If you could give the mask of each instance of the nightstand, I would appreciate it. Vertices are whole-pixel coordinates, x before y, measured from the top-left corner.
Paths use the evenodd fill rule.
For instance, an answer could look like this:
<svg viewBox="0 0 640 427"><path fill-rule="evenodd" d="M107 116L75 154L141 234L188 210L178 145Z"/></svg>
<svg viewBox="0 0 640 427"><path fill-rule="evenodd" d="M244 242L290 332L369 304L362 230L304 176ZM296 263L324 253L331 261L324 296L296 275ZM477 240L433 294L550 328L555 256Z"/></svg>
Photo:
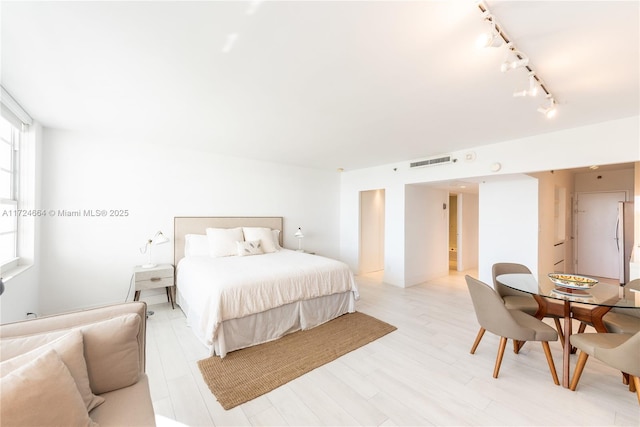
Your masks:
<svg viewBox="0 0 640 427"><path fill-rule="evenodd" d="M135 266L133 271L135 287L134 301L138 301L142 290L154 289L164 287L166 290L168 300L174 309L175 295L174 266L170 264L158 264L156 267L144 268L141 266Z"/></svg>

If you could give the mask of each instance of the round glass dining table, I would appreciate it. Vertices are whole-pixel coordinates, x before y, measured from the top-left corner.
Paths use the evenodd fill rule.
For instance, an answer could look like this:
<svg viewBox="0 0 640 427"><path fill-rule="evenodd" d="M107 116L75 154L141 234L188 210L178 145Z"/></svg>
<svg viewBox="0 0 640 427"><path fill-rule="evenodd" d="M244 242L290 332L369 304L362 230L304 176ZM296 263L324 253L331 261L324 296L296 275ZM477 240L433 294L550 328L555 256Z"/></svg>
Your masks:
<svg viewBox="0 0 640 427"><path fill-rule="evenodd" d="M539 308L535 316L541 320L545 315L550 314L564 318L563 355L563 368L562 383L563 387L569 387L570 366L569 364L571 351L570 338L572 331L572 318L591 324L599 332L608 332L601 318L613 307L634 308L640 309L640 292L617 285L598 283L594 286L587 289L575 289L558 286L546 277L537 280L532 274L504 274L496 277L497 281L510 288L531 294L538 301ZM563 304L548 304L546 298L563 301ZM561 312L553 312L554 306L561 307Z"/></svg>

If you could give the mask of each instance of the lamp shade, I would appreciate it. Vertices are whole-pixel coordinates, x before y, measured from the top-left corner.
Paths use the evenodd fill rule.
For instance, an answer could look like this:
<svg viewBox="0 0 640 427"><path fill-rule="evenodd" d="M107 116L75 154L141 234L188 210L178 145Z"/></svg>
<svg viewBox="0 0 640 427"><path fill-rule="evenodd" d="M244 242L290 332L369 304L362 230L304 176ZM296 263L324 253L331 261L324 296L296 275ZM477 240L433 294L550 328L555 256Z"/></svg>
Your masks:
<svg viewBox="0 0 640 427"><path fill-rule="evenodd" d="M143 268L152 268L156 266L156 264L152 262L151 252L151 248L156 245L163 244L169 242L169 238L164 235L161 231L158 231L152 238L148 239L145 245L140 250L141 253L146 253L148 256L148 262L142 265Z"/></svg>
<svg viewBox="0 0 640 427"><path fill-rule="evenodd" d="M299 243L297 251L303 252L302 245L302 239L304 236L304 234L302 232L300 226L294 235L298 240Z"/></svg>
<svg viewBox="0 0 640 427"><path fill-rule="evenodd" d="M152 245L156 245L165 243L169 242L169 238L164 235L161 231L158 231L150 241Z"/></svg>

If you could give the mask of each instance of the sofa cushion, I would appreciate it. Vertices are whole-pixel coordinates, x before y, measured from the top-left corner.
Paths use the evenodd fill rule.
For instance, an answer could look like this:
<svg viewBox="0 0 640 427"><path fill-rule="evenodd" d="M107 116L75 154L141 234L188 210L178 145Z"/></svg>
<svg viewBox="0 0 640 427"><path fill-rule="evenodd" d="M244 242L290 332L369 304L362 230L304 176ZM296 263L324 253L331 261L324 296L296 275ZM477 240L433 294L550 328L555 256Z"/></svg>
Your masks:
<svg viewBox="0 0 640 427"><path fill-rule="evenodd" d="M72 329L67 329L40 334L30 335L13 338L7 338L0 340L0 361L4 361L8 359L13 358L43 346L69 333Z"/></svg>
<svg viewBox="0 0 640 427"><path fill-rule="evenodd" d="M3 426L94 426L95 424L89 416L84 402L68 369L54 350L48 350L39 357L18 368L0 379L0 387L2 391L0 398L0 417Z"/></svg>
<svg viewBox="0 0 640 427"><path fill-rule="evenodd" d="M140 329L141 318L138 314L130 313L106 320L79 326L70 330L79 330L83 333L84 352L91 389L95 394L104 393L134 384L138 379L140 371L140 356L137 336ZM4 339L0 340L0 354L4 357L14 357L41 346L52 341L69 332L68 327L67 329L32 335Z"/></svg>
<svg viewBox="0 0 640 427"><path fill-rule="evenodd" d="M0 377L4 377L5 375L34 360L49 350L54 350L65 364L74 380L88 412L105 401L103 398L95 395L91 391L83 347L83 336L81 331L75 330L42 346L10 359L0 362Z"/></svg>
<svg viewBox="0 0 640 427"><path fill-rule="evenodd" d="M138 314L128 314L111 319L82 327L84 342L85 355L91 387L94 393L99 394L129 386L137 382L140 374L139 348L137 338L141 320Z"/></svg>
<svg viewBox="0 0 640 427"><path fill-rule="evenodd" d="M148 378L146 374L141 374L138 382L130 386L109 392L101 395L106 400L104 404L96 408L89 414L94 421L102 427L117 426L155 426L155 417L154 410L150 394Z"/></svg>

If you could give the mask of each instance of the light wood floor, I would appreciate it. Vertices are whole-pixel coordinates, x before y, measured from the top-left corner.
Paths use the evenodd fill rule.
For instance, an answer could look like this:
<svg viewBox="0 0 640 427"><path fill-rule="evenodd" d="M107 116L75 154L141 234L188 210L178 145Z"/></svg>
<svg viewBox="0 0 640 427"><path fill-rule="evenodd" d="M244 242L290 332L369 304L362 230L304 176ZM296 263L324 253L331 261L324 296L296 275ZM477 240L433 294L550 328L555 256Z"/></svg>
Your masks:
<svg viewBox="0 0 640 427"><path fill-rule="evenodd" d="M453 272L450 276L405 289L378 283L376 278L358 277L361 296L357 309L394 325L399 329L380 339L250 402L226 412L217 402L201 378L196 362L208 355L189 329L179 308L172 310L167 303L149 306L156 313L148 319L147 364L153 402L159 425L219 426L228 425L333 425L401 426L434 425L581 425L640 425L640 411L636 396L621 384L621 374L590 358L575 393L553 384L541 346L537 343L527 343L517 356L509 343L498 379L491 378L499 339L487 332L475 355L469 354L478 326L462 273ZM562 364L560 343L556 341L551 347L559 376Z"/></svg>

